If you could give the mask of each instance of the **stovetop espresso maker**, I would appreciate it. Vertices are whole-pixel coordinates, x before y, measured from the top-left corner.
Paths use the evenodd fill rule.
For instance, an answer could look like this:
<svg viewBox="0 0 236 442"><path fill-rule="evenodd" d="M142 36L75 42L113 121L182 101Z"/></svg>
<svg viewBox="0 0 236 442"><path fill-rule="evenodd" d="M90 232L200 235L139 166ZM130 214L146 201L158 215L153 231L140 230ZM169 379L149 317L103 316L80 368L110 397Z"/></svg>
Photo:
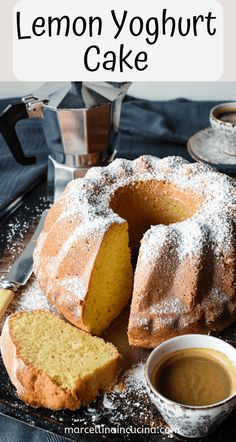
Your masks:
<svg viewBox="0 0 236 442"><path fill-rule="evenodd" d="M32 165L38 160L34 157L26 157L16 132L16 124L19 120L37 118L43 119L43 129L48 148L50 153L48 159L48 197L50 201L54 201L60 196L68 182L75 178L83 177L90 167L106 165L114 159L115 153L114 146L118 131L122 101L131 83L109 83L105 82L63 83L47 83L32 94L25 97L18 103L9 106L0 117L0 130L16 161L23 165Z"/></svg>

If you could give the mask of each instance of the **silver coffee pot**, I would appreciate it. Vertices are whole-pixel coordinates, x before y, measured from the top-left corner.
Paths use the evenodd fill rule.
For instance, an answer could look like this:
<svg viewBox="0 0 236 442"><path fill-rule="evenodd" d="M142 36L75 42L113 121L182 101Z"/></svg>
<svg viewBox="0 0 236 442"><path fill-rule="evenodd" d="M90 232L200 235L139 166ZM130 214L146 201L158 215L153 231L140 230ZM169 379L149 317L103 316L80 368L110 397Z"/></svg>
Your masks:
<svg viewBox="0 0 236 442"><path fill-rule="evenodd" d="M0 130L17 162L23 165L29 165L36 162L36 157L26 157L17 135L15 127L18 120L37 118L43 119L43 130L50 154L48 158L48 199L54 201L60 196L68 182L75 178L83 177L90 168L97 165L101 166L106 165L113 160L115 153L114 147L119 127L122 101L131 83L84 82L82 83L47 83L30 95L23 98L21 102L9 106L0 117Z"/></svg>

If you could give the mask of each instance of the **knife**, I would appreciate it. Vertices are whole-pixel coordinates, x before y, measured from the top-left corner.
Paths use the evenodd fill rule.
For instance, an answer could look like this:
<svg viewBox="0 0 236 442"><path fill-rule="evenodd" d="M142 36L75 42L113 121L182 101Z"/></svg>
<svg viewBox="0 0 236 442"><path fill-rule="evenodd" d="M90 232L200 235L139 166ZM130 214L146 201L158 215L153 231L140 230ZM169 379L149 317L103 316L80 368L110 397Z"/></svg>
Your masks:
<svg viewBox="0 0 236 442"><path fill-rule="evenodd" d="M38 225L31 239L26 247L17 259L10 270L6 275L4 280L1 282L0 295L0 320L1 320L10 303L12 302L15 293L20 287L24 286L30 277L32 273L33 263L33 252L35 248L37 238L42 230L48 210L44 210Z"/></svg>

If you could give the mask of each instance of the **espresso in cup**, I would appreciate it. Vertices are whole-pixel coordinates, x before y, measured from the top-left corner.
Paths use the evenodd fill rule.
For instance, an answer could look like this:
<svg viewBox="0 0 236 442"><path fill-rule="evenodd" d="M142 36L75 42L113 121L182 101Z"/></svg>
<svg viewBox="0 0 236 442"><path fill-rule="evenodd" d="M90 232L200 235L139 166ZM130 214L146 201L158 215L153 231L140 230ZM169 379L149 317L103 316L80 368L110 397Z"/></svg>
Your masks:
<svg viewBox="0 0 236 442"><path fill-rule="evenodd" d="M216 430L224 419L236 408L236 349L225 341L211 336L198 334L187 334L178 336L163 342L151 352L147 360L144 372L147 392L152 402L158 409L173 432L185 437L200 438Z"/></svg>
<svg viewBox="0 0 236 442"><path fill-rule="evenodd" d="M233 124L231 125L236 125L236 108L234 111L233 109L230 111L224 112L218 116L218 119L226 123Z"/></svg>
<svg viewBox="0 0 236 442"><path fill-rule="evenodd" d="M236 392L236 366L222 353L213 349L199 348L189 348L174 352L163 359L154 370L152 378L152 382L157 391L163 396L179 404L195 406L204 406L217 403L227 398Z"/></svg>

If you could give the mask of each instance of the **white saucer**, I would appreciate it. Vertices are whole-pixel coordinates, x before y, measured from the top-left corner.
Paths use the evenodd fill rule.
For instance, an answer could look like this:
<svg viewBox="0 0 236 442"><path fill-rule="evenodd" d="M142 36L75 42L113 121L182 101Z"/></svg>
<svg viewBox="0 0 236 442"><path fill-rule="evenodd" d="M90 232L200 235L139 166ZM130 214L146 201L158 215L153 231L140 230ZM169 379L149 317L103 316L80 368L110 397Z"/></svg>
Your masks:
<svg viewBox="0 0 236 442"><path fill-rule="evenodd" d="M191 157L197 161L200 161L211 165L215 167L220 171L228 173L236 173L236 156L231 156L224 153L222 147L221 142L219 136L217 136L215 131L210 127L199 132L194 135L188 140L187 147L189 153Z"/></svg>

